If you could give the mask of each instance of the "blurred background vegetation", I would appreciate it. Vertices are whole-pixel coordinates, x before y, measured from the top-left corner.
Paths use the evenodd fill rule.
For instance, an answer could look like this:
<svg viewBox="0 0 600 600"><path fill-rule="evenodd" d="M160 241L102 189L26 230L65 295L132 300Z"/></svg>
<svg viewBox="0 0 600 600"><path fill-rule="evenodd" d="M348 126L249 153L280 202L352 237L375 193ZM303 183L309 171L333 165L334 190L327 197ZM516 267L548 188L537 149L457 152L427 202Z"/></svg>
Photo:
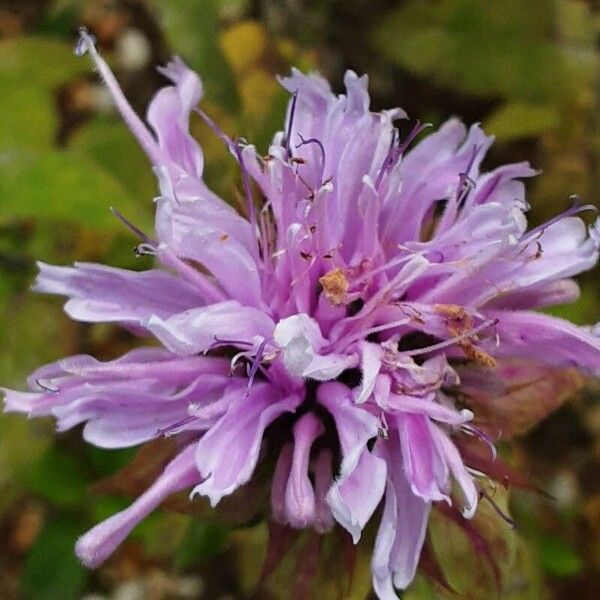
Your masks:
<svg viewBox="0 0 600 600"><path fill-rule="evenodd" d="M149 264L131 252L135 241L108 209L112 205L144 229L151 230L155 181L145 158L113 110L87 59L77 59L72 51L78 27L84 23L94 33L135 108L142 113L153 92L164 83L153 67L177 53L202 74L205 85L204 108L228 131L243 136L265 149L273 132L281 128L286 99L273 75L286 73L291 65L323 72L338 89L345 68L369 73L373 109L401 105L411 117L438 123L451 115L482 123L498 140L486 163L489 168L506 161L529 159L544 174L529 185L534 223L566 208L573 193L594 204L600 200L600 3L590 0L139 0L0 0L0 382L19 389L32 368L65 355L84 352L109 359L132 347L137 341L113 327L76 325L63 316L60 300L29 294L37 259L60 264L86 259L139 270ZM1 415L0 420L0 598L46 600L92 599L249 598L262 563L266 533L264 523L238 528L164 511L149 517L106 565L94 573L84 570L71 553L74 541L87 527L128 503L126 499L91 491L90 486L131 460L132 452L106 452L82 445L77 432L55 435L51 423ZM446 523L433 523L430 535L454 595L420 577L404 597L411 600L454 597L524 599L600 599L600 407L597 388L585 392L503 453L553 498L539 494L511 493L509 504L518 526L513 532L497 519L494 525L494 549L501 563L498 575ZM238 185L236 168L221 145L197 119L192 126L206 153L206 180L225 197L234 199ZM600 297L597 270L582 277L582 298L576 305L554 311L582 324L600 319ZM368 551L358 557L351 586L336 594L322 581L310 597L366 598L369 594ZM290 598L299 593L282 575L272 586L274 597Z"/></svg>

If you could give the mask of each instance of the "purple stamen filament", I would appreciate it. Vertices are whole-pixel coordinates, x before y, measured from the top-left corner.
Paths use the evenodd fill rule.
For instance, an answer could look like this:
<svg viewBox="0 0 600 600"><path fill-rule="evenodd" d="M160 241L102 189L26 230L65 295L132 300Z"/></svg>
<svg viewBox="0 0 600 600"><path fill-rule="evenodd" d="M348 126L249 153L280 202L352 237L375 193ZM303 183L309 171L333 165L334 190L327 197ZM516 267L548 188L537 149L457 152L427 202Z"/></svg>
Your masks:
<svg viewBox="0 0 600 600"><path fill-rule="evenodd" d="M265 348L269 340L264 339L259 346L256 354L252 362L250 370L248 374L247 390L249 390L253 383L264 353Z"/></svg>
<svg viewBox="0 0 600 600"><path fill-rule="evenodd" d="M485 490L480 490L480 496L488 501L494 510L510 527L514 529L516 525L515 521L504 512L492 498Z"/></svg>
<svg viewBox="0 0 600 600"><path fill-rule="evenodd" d="M157 242L148 236L140 229L136 226L130 221L117 209L113 207L110 207L111 212L130 230L137 236L147 245L151 247L157 247Z"/></svg>
<svg viewBox="0 0 600 600"><path fill-rule="evenodd" d="M493 441L485 432L478 428L474 426L470 425L463 425L462 429L468 434L476 437L485 443L489 448L492 456L492 460L497 460L497 451Z"/></svg>
<svg viewBox="0 0 600 600"><path fill-rule="evenodd" d="M590 204L581 206L577 205L573 206L546 222L530 230L527 235L522 239L525 240L537 235L541 235L551 226L564 218L570 217L589 210L597 212L599 208Z"/></svg>
<svg viewBox="0 0 600 600"><path fill-rule="evenodd" d="M298 95L298 89L292 95L292 100L290 109L290 113L286 134L285 145L288 159L289 161L292 157L291 140L293 124L295 113Z"/></svg>

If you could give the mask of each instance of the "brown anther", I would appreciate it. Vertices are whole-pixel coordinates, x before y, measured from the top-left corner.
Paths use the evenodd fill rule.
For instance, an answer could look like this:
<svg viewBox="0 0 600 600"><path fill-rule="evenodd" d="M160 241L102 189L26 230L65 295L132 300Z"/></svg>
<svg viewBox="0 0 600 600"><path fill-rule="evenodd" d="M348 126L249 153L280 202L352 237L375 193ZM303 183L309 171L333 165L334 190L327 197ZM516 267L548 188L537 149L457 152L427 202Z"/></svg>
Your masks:
<svg viewBox="0 0 600 600"><path fill-rule="evenodd" d="M412 306L404 304L400 302L397 304L405 315L411 319L411 321L421 324L425 324L425 320L422 314L419 310Z"/></svg>
<svg viewBox="0 0 600 600"><path fill-rule="evenodd" d="M229 239L231 237L228 234L224 233L219 237L220 241L225 241Z"/></svg>
<svg viewBox="0 0 600 600"><path fill-rule="evenodd" d="M454 320L461 320L468 316L463 306L452 304L436 304L434 308L438 312Z"/></svg>
<svg viewBox="0 0 600 600"><path fill-rule="evenodd" d="M312 258L312 255L310 253L306 252L300 251L300 255L301 255L303 259L308 260L308 259Z"/></svg>
<svg viewBox="0 0 600 600"><path fill-rule="evenodd" d="M319 280L326 297L333 305L338 306L346 303L346 298L349 287L349 284L344 272L341 268L336 268L323 275Z"/></svg>
<svg viewBox="0 0 600 600"><path fill-rule="evenodd" d="M435 307L436 311L446 316L447 318L447 326L450 333L455 336L463 334L473 328L474 322L473 317L467 313L465 309L461 306L452 304L436 304Z"/></svg>
<svg viewBox="0 0 600 600"><path fill-rule="evenodd" d="M469 332L474 327L474 320L472 316L468 314L464 308L458 305L448 304L437 304L435 307L437 311L447 317L447 326L449 333L453 336L459 336ZM457 343L467 357L472 360L478 365L483 367L496 368L496 360L490 355L476 346L472 341L477 339L474 337L471 339L465 339Z"/></svg>
<svg viewBox="0 0 600 600"><path fill-rule="evenodd" d="M479 366L489 368L495 368L497 364L496 361L493 357L470 342L465 340L458 344L468 358L474 361Z"/></svg>
<svg viewBox="0 0 600 600"><path fill-rule="evenodd" d="M298 157L294 157L290 159L292 163L301 164L305 164L306 161L303 159Z"/></svg>

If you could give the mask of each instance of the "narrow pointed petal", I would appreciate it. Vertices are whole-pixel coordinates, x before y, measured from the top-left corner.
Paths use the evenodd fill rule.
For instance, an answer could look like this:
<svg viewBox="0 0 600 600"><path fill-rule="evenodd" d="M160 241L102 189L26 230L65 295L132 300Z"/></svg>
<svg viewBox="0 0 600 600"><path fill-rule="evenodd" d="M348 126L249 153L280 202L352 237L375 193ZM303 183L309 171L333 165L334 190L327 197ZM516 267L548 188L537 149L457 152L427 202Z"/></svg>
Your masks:
<svg viewBox="0 0 600 600"><path fill-rule="evenodd" d="M195 453L196 466L204 480L195 487L192 494L207 495L213 507L225 496L230 494L250 479L257 462L264 432L267 426L279 416L286 412L293 412L300 401L297 397L279 398L277 390L266 384L255 384L247 395L241 394L237 401L232 403L226 414L198 442Z"/></svg>
<svg viewBox="0 0 600 600"><path fill-rule="evenodd" d="M70 297L64 308L69 316L75 320L87 322L115 322L139 324L153 314L165 319L176 313L204 304L204 299L193 286L166 272L157 270L136 272L90 263L76 263L74 267L61 267L38 263L40 271L33 288L39 292L64 295Z"/></svg>
<svg viewBox="0 0 600 600"><path fill-rule="evenodd" d="M449 489L448 470L445 459L434 440L434 436L430 420L426 416L407 413L396 416L396 422L400 443L405 475L411 487L413 493L427 501L437 501L448 500Z"/></svg>
<svg viewBox="0 0 600 600"><path fill-rule="evenodd" d="M169 495L193 486L200 479L193 460L194 452L193 443L180 453L165 469L163 473L146 492L139 497L133 504L123 511L112 516L95 527L79 539L76 545L76 553L80 560L88 567L95 568L102 564L116 549L129 534L136 525L163 502Z"/></svg>
<svg viewBox="0 0 600 600"><path fill-rule="evenodd" d="M356 399L356 404L363 404L370 397L374 390L377 377L381 367L381 362L382 350L379 345L367 342L361 342L361 353L362 357L361 364L363 379L361 383L360 391Z"/></svg>
<svg viewBox="0 0 600 600"><path fill-rule="evenodd" d="M582 328L560 318L524 311L490 311L490 316L499 320L495 328L499 339L499 344L489 348L495 355L501 357L527 358L538 357L542 363L560 366L573 366L588 370L596 374L600 373L600 338Z"/></svg>
<svg viewBox="0 0 600 600"><path fill-rule="evenodd" d="M420 554L424 541L431 504L413 494L400 462L397 460L398 444L391 439L377 442L376 453L386 460L388 465L388 483L386 489L384 511L376 539L372 565L374 587L379 597L385 600L395 600L394 588L405 589L414 578Z"/></svg>
<svg viewBox="0 0 600 600"><path fill-rule="evenodd" d="M472 476L468 472L465 467L461 456L457 448L447 435L438 427L432 424L431 426L435 441L445 458L447 464L463 495L463 502L462 513L465 518L471 518L474 516L478 502L478 492Z"/></svg>
<svg viewBox="0 0 600 600"><path fill-rule="evenodd" d="M235 301L227 301L221 303L213 304L204 308L195 308L175 315L166 320L153 315L142 324L157 337L169 350L180 355L187 356L208 350L219 338L241 340L248 344L252 345L256 336L266 339L270 339L274 326L273 321L263 312L251 307L246 307Z"/></svg>
<svg viewBox="0 0 600 600"><path fill-rule="evenodd" d="M125 97L121 88L108 65L99 54L95 47L95 41L85 30L81 30L78 48L78 54L89 53L98 71L107 87L120 114L148 156L153 165L158 165L164 162L165 158L157 143L146 126L133 109Z"/></svg>
<svg viewBox="0 0 600 600"><path fill-rule="evenodd" d="M360 539L362 530L373 514L383 496L386 483L386 477L387 469L385 461L366 450L361 454L355 469L345 477L337 480L327 494L327 502L331 509L335 520L351 534L355 545Z"/></svg>
<svg viewBox="0 0 600 600"><path fill-rule="evenodd" d="M287 519L286 514L286 504L285 500L286 488L289 477L292 464L293 448L293 443L289 442L284 445L279 454L275 468L271 485L271 506L273 518L280 523L286 523Z"/></svg>
<svg viewBox="0 0 600 600"><path fill-rule="evenodd" d="M352 393L347 387L337 382L330 382L320 385L317 392L317 399L331 414L336 422L342 454L342 460L340 472L342 478L354 470L368 441L378 435L379 427L379 420L368 412L356 406L352 400Z"/></svg>
<svg viewBox="0 0 600 600"><path fill-rule="evenodd" d="M201 81L197 74L190 70L180 58L176 56L166 67L159 69L161 73L172 81L174 85L163 87L155 96L148 108L148 121L156 133L158 144L162 151L170 160L173 164L178 166L191 175L201 179L203 167L203 156L199 145L190 134L188 130L188 122L193 109L201 99L203 91Z"/></svg>
<svg viewBox="0 0 600 600"><path fill-rule="evenodd" d="M285 510L286 520L292 527L303 528L314 522L316 517L316 504L313 486L308 475L308 470L311 448L314 442L324 431L321 421L312 413L308 413L297 421L293 429L294 441L291 467L285 493Z"/></svg>

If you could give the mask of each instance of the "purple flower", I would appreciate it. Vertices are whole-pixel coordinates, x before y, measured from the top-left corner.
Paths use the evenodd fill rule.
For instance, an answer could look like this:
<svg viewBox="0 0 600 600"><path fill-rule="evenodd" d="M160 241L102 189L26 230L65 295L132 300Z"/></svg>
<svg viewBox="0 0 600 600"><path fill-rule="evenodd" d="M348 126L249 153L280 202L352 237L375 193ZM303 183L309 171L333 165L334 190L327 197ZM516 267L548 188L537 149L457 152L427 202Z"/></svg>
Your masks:
<svg viewBox="0 0 600 600"><path fill-rule="evenodd" d="M140 252L154 254L158 268L138 273L90 263L61 268L41 263L35 290L67 296L66 313L82 322L115 322L143 336L154 336L163 346L135 350L116 360L102 363L89 356L75 356L38 369L29 380L31 392L6 391L6 411L55 416L60 431L82 424L86 441L103 448L125 448L169 435L179 441L180 451L152 486L128 508L93 528L78 541L76 551L83 563L94 568L108 557L138 522L171 494L182 490L207 497L213 506L248 482L264 453L273 455L271 517L293 527L328 531L337 521L357 543L365 526L383 504L372 560L373 585L380 599L392 599L413 580L433 502L457 505L467 519L476 512L482 475L466 466L456 444L462 437L481 433L470 424L474 413L458 405L459 365L484 374L494 372L497 361L517 358L600 373L600 339L590 331L533 310L575 300L579 291L571 277L597 264L600 229L597 221L588 235L576 207L527 232L523 179L536 174L527 163L509 164L484 173L479 167L492 141L476 124L468 129L454 118L408 150L421 125L402 142L394 123L407 117L401 109L370 113L366 76L345 74L346 95L335 96L323 78L294 71L280 82L291 95L284 132L276 133L267 156L226 136L197 106L202 94L201 80L177 58L160 71L172 82L157 93L148 110L147 125L132 111L109 68L96 51L91 37L83 33L78 50L90 53L123 118L149 157L160 185L156 216L156 240L141 234ZM213 193L202 179L203 154L187 127L194 111L206 120L230 150L241 171L248 206L243 217Z"/></svg>

